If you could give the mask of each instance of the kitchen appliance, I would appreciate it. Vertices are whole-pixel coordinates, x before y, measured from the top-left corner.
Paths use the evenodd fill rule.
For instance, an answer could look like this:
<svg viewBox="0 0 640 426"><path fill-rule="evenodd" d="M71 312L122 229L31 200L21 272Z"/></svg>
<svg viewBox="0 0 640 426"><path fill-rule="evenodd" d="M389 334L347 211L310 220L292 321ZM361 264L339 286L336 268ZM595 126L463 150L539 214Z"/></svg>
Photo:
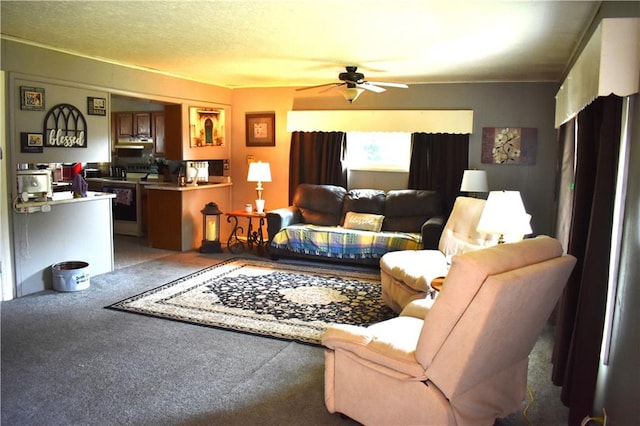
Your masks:
<svg viewBox="0 0 640 426"><path fill-rule="evenodd" d="M209 165L207 161L199 161L195 162L191 161L187 161L186 165L187 171L187 182L191 183L200 182L207 182L209 178Z"/></svg>
<svg viewBox="0 0 640 426"><path fill-rule="evenodd" d="M51 170L45 169L47 170L19 170L16 172L17 176L17 182L18 192L23 202L26 202L32 200L42 201L52 197L52 175Z"/></svg>

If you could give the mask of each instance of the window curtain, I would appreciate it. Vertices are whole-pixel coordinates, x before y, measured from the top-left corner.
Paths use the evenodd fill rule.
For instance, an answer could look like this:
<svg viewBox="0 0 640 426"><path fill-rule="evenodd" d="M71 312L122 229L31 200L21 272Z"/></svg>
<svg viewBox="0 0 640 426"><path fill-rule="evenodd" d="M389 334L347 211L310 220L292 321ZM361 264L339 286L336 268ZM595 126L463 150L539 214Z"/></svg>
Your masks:
<svg viewBox="0 0 640 426"><path fill-rule="evenodd" d="M450 212L458 195L464 170L468 169L469 143L469 134L439 134L413 133L412 138L412 149L408 185L409 189L421 189L438 191L441 195L443 200L443 207L446 213Z"/></svg>
<svg viewBox="0 0 640 426"><path fill-rule="evenodd" d="M605 315L612 225L622 109L622 98L613 95L599 98L577 115L575 182L573 197L573 212L571 218L567 252L577 257L578 261L559 302L554 346L552 379L555 384L563 386L561 396L563 403L569 407L569 425L579 425L584 416L591 413L596 387L600 351Z"/></svg>
<svg viewBox="0 0 640 426"><path fill-rule="evenodd" d="M291 204L296 187L301 183L320 184L327 184L347 187L347 171L345 166L346 150L346 132L309 132L293 131L290 150L289 191L289 204Z"/></svg>

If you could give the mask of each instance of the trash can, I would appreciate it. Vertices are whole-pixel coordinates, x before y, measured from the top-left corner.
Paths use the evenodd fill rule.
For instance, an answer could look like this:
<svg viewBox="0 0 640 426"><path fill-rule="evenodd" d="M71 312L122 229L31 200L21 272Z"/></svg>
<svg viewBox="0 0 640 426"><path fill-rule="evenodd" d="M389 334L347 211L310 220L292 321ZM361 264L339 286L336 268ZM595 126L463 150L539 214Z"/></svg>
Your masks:
<svg viewBox="0 0 640 426"><path fill-rule="evenodd" d="M51 267L53 278L53 286L54 290L65 292L69 292L78 291L86 289L90 286L90 278L87 271L89 264L83 261L68 261L55 264Z"/></svg>

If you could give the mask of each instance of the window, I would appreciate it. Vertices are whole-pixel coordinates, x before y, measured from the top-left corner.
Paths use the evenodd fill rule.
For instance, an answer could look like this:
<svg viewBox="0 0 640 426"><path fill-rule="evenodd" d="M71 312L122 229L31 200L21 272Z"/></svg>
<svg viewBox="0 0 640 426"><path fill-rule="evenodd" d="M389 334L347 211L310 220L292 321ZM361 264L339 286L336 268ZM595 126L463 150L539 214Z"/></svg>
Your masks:
<svg viewBox="0 0 640 426"><path fill-rule="evenodd" d="M347 168L354 170L408 172L410 164L411 144L411 133L389 132L347 132Z"/></svg>

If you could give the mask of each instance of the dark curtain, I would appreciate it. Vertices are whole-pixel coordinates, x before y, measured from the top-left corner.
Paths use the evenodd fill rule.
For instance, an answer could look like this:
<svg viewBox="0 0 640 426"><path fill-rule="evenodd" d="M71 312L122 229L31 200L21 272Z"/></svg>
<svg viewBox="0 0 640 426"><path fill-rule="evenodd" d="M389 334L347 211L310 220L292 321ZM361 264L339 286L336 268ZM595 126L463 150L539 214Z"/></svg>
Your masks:
<svg viewBox="0 0 640 426"><path fill-rule="evenodd" d="M577 115L576 163L573 213L569 232L568 253L577 257L578 261L559 303L554 348L552 381L558 385L562 385L562 402L569 407L569 425L579 425L583 417L591 412L594 399L605 314L615 188L620 135L622 99L612 95L605 98L599 98Z"/></svg>
<svg viewBox="0 0 640 426"><path fill-rule="evenodd" d="M412 136L412 150L408 185L409 189L421 189L438 191L443 199L443 207L447 213L451 211L456 197L458 196L464 170L468 169L469 143L469 134L437 134L415 133Z"/></svg>
<svg viewBox="0 0 640 426"><path fill-rule="evenodd" d="M293 131L290 150L289 191L289 203L290 205L296 188L300 183L321 184L328 184L347 187L347 172L344 161L346 154L346 132L309 132Z"/></svg>

